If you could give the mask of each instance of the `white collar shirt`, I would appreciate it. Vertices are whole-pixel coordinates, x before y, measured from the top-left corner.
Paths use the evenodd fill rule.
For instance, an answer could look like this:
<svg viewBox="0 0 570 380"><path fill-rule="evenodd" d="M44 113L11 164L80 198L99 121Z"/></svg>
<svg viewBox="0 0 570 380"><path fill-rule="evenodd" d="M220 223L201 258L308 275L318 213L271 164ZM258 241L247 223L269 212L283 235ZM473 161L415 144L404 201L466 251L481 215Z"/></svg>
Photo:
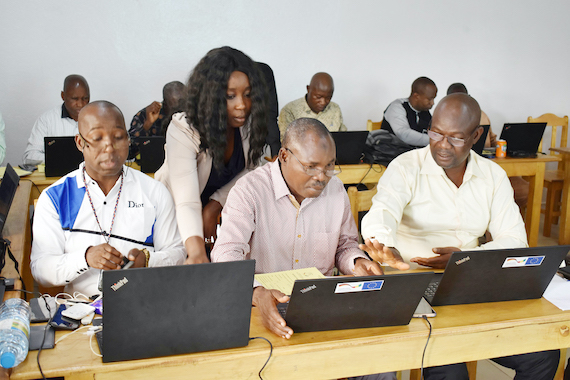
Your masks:
<svg viewBox="0 0 570 380"><path fill-rule="evenodd" d="M64 105L60 105L40 115L36 121L32 129L23 158L24 163L32 163L36 164L45 161L44 141L44 137L67 136L75 136L78 132L78 122L69 117L65 116L66 112L63 109Z"/></svg>
<svg viewBox="0 0 570 380"><path fill-rule="evenodd" d="M374 198L372 207L362 222L362 232L363 238L375 237L379 242L398 249L406 262L415 257L433 257L432 247L457 247L461 249L495 249L528 247L524 223L518 207L514 201L513 190L506 174L499 165L471 151L461 186L457 187L447 176L442 168L433 159L429 146L400 155L392 161L378 183L378 191ZM484 235L487 230L491 233L493 241L479 246L478 238ZM413 262L411 267L418 267Z"/></svg>

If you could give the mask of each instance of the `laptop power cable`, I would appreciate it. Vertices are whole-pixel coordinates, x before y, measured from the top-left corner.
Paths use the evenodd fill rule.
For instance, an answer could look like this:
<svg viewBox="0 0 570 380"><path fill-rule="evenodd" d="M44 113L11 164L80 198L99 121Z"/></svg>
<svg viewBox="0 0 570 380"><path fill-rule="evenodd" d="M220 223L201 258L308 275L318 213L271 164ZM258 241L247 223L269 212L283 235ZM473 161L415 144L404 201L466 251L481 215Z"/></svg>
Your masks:
<svg viewBox="0 0 570 380"><path fill-rule="evenodd" d="M420 371L421 375L420 378L423 380L424 378L424 359L426 351L432 332L432 326L430 322L427 317L425 315L421 317L426 321L429 326L429 331L427 340L422 354L421 367Z"/></svg>
<svg viewBox="0 0 570 380"><path fill-rule="evenodd" d="M270 345L270 349L269 356L264 364L260 370L258 374L260 380L264 380L263 379L261 375L262 371L264 370L270 359L272 355L272 353L273 347L271 342L267 339L263 337L251 337L249 338L250 342L252 340L259 339L264 340Z"/></svg>

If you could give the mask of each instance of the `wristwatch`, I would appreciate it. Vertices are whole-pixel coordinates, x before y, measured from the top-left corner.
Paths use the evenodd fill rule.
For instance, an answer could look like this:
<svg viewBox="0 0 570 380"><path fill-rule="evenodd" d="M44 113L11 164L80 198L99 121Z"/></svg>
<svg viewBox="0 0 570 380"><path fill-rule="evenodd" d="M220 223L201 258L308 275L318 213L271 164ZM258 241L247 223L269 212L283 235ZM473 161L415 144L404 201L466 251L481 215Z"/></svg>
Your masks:
<svg viewBox="0 0 570 380"><path fill-rule="evenodd" d="M141 251L145 254L145 267L148 267L149 265L150 256L150 252L145 248L144 247Z"/></svg>

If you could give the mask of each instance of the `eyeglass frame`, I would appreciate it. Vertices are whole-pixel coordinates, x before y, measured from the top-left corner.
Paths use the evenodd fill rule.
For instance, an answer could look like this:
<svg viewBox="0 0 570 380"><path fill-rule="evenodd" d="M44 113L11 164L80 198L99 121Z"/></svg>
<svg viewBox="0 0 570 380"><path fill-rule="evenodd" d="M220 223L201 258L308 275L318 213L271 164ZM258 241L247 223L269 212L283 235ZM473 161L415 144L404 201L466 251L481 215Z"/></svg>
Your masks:
<svg viewBox="0 0 570 380"><path fill-rule="evenodd" d="M97 149L101 150L105 149L108 144L101 146L97 146L99 145L87 140L78 130L78 134L80 137L85 143L87 148L92 147L94 148L92 149ZM127 137L126 141L127 145L130 145L130 136L127 131L126 135ZM117 149L114 143L110 144L113 148L113 149Z"/></svg>
<svg viewBox="0 0 570 380"><path fill-rule="evenodd" d="M342 172L342 171L339 165L338 167L338 171L337 169L328 170L324 170L319 168L310 168L312 167L307 168L295 155L289 148L285 148L297 161L302 167L305 173L309 176L313 177L317 176L321 173L330 178L339 174ZM311 174L310 175L309 170L316 171L316 173L315 174ZM332 175L327 174L327 172L332 172ZM336 163L336 159L335 162L335 166L337 166Z"/></svg>
<svg viewBox="0 0 570 380"><path fill-rule="evenodd" d="M466 138L465 139L448 136L442 134L431 130L431 126L427 131L428 137L432 140L439 142L443 141L444 137L445 139L446 137L449 144L455 147L461 147L465 146L466 141L467 141L472 138L476 131L478 130L479 126L477 126L471 134ZM436 136L437 137L433 137L432 134ZM441 138L435 138L438 137L441 136ZM459 143L459 145L456 144Z"/></svg>

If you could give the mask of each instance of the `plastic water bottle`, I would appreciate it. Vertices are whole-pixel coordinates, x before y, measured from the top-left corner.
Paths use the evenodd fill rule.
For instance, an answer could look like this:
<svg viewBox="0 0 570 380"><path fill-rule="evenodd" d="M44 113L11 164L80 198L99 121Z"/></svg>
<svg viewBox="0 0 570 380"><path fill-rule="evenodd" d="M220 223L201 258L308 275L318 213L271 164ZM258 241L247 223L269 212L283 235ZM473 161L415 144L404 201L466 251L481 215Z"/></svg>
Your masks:
<svg viewBox="0 0 570 380"><path fill-rule="evenodd" d="M30 316L31 312L29 304L24 300L17 298L13 298L5 301L0 307L0 365L5 368L11 368L21 363L26 357L28 353L30 324Z"/></svg>

